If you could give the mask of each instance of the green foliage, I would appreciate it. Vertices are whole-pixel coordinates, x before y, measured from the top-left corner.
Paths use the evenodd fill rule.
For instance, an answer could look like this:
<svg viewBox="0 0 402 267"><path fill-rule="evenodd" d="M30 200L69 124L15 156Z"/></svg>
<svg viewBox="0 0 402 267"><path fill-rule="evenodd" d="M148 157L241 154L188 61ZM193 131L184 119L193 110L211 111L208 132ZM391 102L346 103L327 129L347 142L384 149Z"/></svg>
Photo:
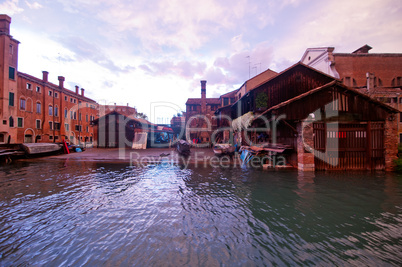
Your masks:
<svg viewBox="0 0 402 267"><path fill-rule="evenodd" d="M141 118L147 120L148 119L147 115L141 112L137 112L136 116L137 118Z"/></svg>
<svg viewBox="0 0 402 267"><path fill-rule="evenodd" d="M398 158L398 159L394 161L395 165L395 171L401 173L402 173L402 158Z"/></svg>
<svg viewBox="0 0 402 267"><path fill-rule="evenodd" d="M398 147L398 155L401 155L402 157L402 144L399 144Z"/></svg>
<svg viewBox="0 0 402 267"><path fill-rule="evenodd" d="M257 94L256 99L256 107L257 109L262 108L266 108L268 103L268 97L267 93L263 92L261 92Z"/></svg>

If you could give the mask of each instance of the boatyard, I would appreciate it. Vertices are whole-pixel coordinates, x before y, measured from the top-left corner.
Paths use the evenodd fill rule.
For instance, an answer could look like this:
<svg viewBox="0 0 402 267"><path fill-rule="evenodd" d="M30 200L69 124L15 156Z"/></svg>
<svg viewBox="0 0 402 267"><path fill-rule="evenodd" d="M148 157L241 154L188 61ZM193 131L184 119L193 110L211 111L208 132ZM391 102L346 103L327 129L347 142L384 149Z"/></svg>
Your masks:
<svg viewBox="0 0 402 267"><path fill-rule="evenodd" d="M0 5L0 179L0 266L333 266L402 266L402 45L400 6L399 0L379 1L316 0L196 1L83 1L33 1L1 0Z"/></svg>

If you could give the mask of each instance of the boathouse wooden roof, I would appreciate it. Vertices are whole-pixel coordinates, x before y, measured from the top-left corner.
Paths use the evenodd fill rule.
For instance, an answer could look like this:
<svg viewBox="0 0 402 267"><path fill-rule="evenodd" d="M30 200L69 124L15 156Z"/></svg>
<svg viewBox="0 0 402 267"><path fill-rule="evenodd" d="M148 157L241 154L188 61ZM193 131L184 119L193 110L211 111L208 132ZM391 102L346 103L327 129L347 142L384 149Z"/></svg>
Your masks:
<svg viewBox="0 0 402 267"><path fill-rule="evenodd" d="M201 105L201 98L188 98L187 102L186 100L186 105ZM220 99L218 98L206 98L206 104L209 105L219 105L220 103Z"/></svg>
<svg viewBox="0 0 402 267"><path fill-rule="evenodd" d="M140 118L135 117L132 115L128 116L120 113L116 111L112 111L104 115L99 118L95 119L93 122L93 124L97 125L99 121L99 120L105 117L113 116L122 116L126 119L131 120L135 122L139 123L143 125L153 126L156 127L157 125L153 123L152 123L147 120Z"/></svg>
<svg viewBox="0 0 402 267"><path fill-rule="evenodd" d="M334 80L322 86L313 89L288 100L280 103L271 107L254 119L255 120L263 116L275 113L279 115L284 114L286 115L286 119L295 120L305 119L308 115L316 110L324 107L335 100L342 102L343 108L338 106L336 109L340 112L345 112L353 114L359 118L357 119L370 120L382 120L390 113L399 113L399 110L392 107L342 84L339 80Z"/></svg>

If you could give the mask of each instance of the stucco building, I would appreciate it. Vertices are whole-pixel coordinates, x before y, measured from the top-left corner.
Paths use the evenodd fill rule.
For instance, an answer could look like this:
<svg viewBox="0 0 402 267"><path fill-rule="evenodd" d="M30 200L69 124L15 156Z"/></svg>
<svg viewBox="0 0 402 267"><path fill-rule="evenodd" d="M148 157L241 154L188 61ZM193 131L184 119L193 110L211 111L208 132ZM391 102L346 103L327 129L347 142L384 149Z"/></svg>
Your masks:
<svg viewBox="0 0 402 267"><path fill-rule="evenodd" d="M64 88L65 77L58 75L58 85L48 81L49 73L44 71L41 79L18 71L18 48L19 42L10 35L10 28L11 18L6 15L0 15L0 115L1 119L0 128L0 143L47 142L60 142L63 138L72 143L92 142L94 135L91 121L98 117L98 104L93 100L85 96L85 90L76 86L74 91Z"/></svg>

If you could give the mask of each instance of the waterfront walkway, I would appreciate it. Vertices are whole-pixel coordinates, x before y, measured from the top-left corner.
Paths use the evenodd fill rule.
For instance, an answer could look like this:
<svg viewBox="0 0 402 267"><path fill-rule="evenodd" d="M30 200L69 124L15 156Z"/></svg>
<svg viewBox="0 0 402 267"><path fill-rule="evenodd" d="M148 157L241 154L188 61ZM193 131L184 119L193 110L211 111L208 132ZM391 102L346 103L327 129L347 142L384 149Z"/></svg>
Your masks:
<svg viewBox="0 0 402 267"><path fill-rule="evenodd" d="M191 155L187 158L181 157L174 148L159 148L137 149L133 149L127 148L123 149L115 148L88 148L82 152L76 152L68 154L62 154L50 156L42 158L37 158L34 160L65 159L81 161L114 162L118 163L123 162L138 164L155 163L165 161L176 163L182 163L184 161L194 164L194 163L207 162L215 158L212 148L191 148Z"/></svg>

